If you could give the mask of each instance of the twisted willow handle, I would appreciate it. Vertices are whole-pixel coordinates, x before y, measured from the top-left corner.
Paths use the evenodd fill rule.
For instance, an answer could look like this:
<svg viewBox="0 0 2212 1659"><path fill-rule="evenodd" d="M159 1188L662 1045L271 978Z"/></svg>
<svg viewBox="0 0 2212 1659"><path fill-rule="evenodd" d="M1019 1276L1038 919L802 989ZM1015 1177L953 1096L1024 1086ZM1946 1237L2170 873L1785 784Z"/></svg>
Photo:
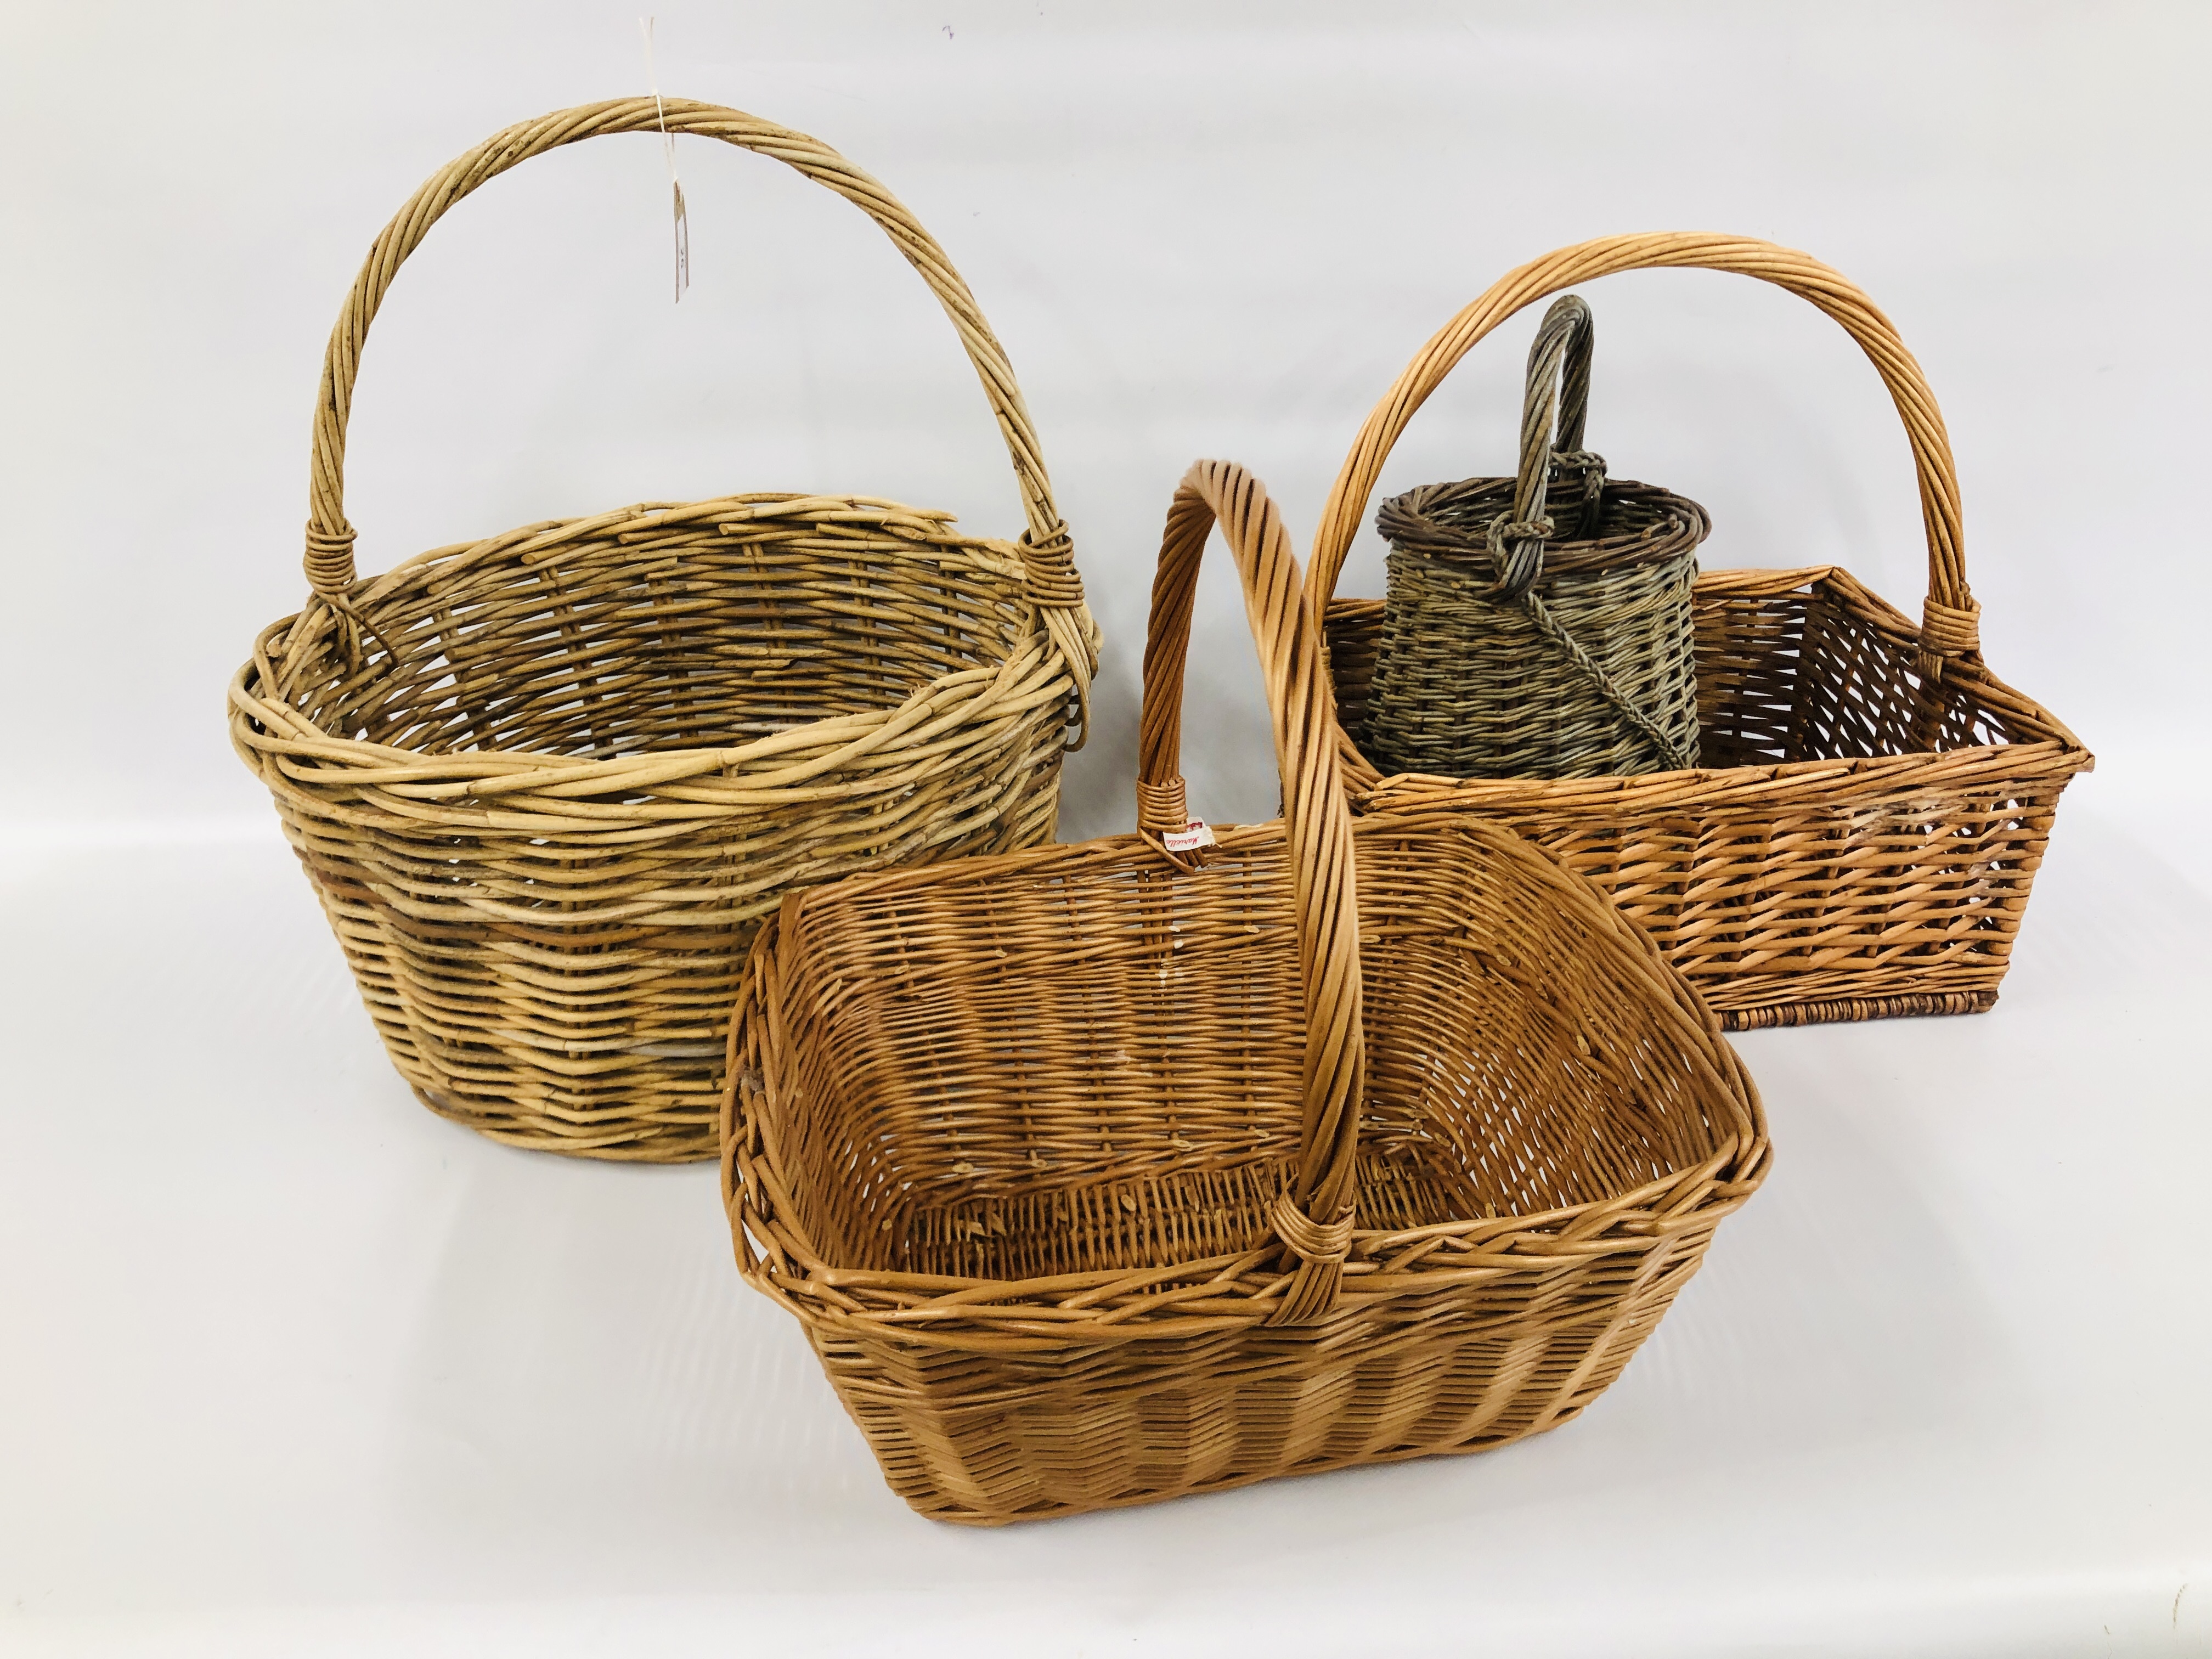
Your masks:
<svg viewBox="0 0 2212 1659"><path fill-rule="evenodd" d="M1939 679L1945 661L1978 658L1978 610L1965 574L1961 507L1954 462L1940 410L1920 368L1889 321L1850 280L1808 255L1754 239L1707 234L1647 233L1595 240L1556 251L1510 272L1461 313L1425 345L1368 417L1325 503L1310 567L1312 589L1323 605L1333 594L1376 481L1405 424L1470 348L1519 310L1548 295L1607 275L1645 268L1702 268L1741 274L1773 283L1814 304L1849 332L1880 373L1893 398L1913 452L1928 543L1929 586L1919 643L1921 672Z"/></svg>
<svg viewBox="0 0 2212 1659"><path fill-rule="evenodd" d="M1528 598L1540 576L1546 542L1550 538L1573 539L1592 525L1603 480L1602 460L1583 449L1594 346L1594 322L1588 305L1577 296L1569 295L1554 302L1546 314L1529 350L1525 384L1518 470L1510 512L1491 521L1488 538L1497 572L1496 600L1512 603ZM1546 517L1550 471L1554 459L1577 465L1583 475L1583 498L1575 504L1573 520L1556 526Z"/></svg>
<svg viewBox="0 0 2212 1659"><path fill-rule="evenodd" d="M1540 327L1537 343L1540 347L1554 332L1564 337L1564 359L1560 369L1557 436L1553 449L1577 453L1583 448L1592 375L1595 326L1589 306L1577 295L1569 295L1554 302ZM1536 371L1533 349L1530 372L1532 383ZM1524 454L1526 441L1524 410Z"/></svg>
<svg viewBox="0 0 2212 1659"><path fill-rule="evenodd" d="M370 323L404 262L445 211L492 179L530 158L580 140L613 134L662 131L702 135L781 161L851 202L874 220L928 285L951 319L989 399L1022 492L1027 527L1022 538L1031 591L1079 678L1086 681L1091 659L1079 621L1067 615L1083 605L1068 535L1054 504L1049 480L1012 368L963 282L936 241L884 186L822 142L732 109L686 100L644 98L614 100L562 111L507 128L440 171L422 186L380 234L351 289L327 347L314 424L305 571L315 594L343 608L355 578L353 531L343 507L343 461L348 418L362 347Z"/></svg>
<svg viewBox="0 0 2212 1659"><path fill-rule="evenodd" d="M1179 773L1181 710L1195 585L1209 531L1218 521L1238 569L1263 672L1283 791L1304 1002L1304 1109L1300 1164L1293 1188L1277 1200L1270 1221L1298 1263L1270 1323L1309 1322L1333 1305L1351 1241L1364 1058L1352 832L1338 766L1334 707L1324 672L1316 609L1310 603L1286 530L1261 483L1232 462L1200 461L1176 489L1162 544L1147 633L1139 742L1139 826L1149 840L1184 827L1183 787Z"/></svg>

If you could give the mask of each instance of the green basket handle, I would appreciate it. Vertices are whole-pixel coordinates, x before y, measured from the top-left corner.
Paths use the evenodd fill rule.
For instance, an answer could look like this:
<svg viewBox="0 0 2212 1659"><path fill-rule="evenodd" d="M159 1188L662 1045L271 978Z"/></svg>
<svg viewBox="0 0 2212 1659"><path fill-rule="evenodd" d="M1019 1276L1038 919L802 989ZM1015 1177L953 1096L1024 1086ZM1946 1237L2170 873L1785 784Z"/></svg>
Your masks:
<svg viewBox="0 0 2212 1659"><path fill-rule="evenodd" d="M1518 602L1541 580L1543 555L1548 540L1576 540L1595 529L1604 480L1604 461L1583 448L1591 374L1595 324L1586 301L1571 294L1557 300L1547 312L1529 350L1524 392L1519 462L1511 509L1490 521L1487 541L1497 573L1496 602ZM1573 505L1571 522L1548 517L1550 476L1555 466L1575 468L1581 477L1581 498Z"/></svg>

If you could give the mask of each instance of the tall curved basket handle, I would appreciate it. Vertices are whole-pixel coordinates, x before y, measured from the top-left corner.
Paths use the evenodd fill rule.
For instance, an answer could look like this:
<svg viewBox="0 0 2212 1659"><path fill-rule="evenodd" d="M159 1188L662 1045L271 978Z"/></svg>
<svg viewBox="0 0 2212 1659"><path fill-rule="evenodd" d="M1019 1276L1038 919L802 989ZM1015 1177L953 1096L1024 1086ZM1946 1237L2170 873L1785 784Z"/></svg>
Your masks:
<svg viewBox="0 0 2212 1659"><path fill-rule="evenodd" d="M1200 461L1185 476L1173 497L1161 550L1147 633L1139 739L1139 830L1151 840L1183 829L1188 817L1179 765L1182 705L1195 583L1209 533L1218 521L1238 568L1271 711L1291 867L1305 1017L1301 1152L1296 1183L1274 1203L1270 1223L1298 1264L1269 1323L1297 1323L1316 1318L1334 1303L1352 1238L1364 1054L1352 831L1338 761L1335 714L1324 668L1318 623L1279 514L1258 480L1231 462Z"/></svg>
<svg viewBox="0 0 2212 1659"><path fill-rule="evenodd" d="M708 137L778 160L853 203L878 224L928 285L952 323L988 398L1021 492L1027 526L1020 539L1030 591L1085 702L1096 659L1067 531L1056 509L1048 474L1012 369L966 285L937 242L887 189L821 141L735 110L693 100L647 96L579 106L510 126L457 159L425 182L379 234L353 284L326 349L314 422L304 569L315 597L350 616L356 533L343 510L344 449L351 400L368 330L400 268L440 217L480 186L531 157L586 139L613 134L660 131Z"/></svg>
<svg viewBox="0 0 2212 1659"><path fill-rule="evenodd" d="M1557 300L1547 313L1529 351L1524 388L1519 462L1510 509L1492 520L1488 533L1496 575L1496 591L1481 595L1500 604L1521 601L1540 579L1547 539L1576 539L1595 530L1604 477L1602 459L1583 449L1594 347L1594 323L1587 303L1572 295ZM1554 507L1548 482L1554 465L1571 465L1580 477L1571 516L1561 511L1556 525L1548 514Z"/></svg>
<svg viewBox="0 0 2212 1659"><path fill-rule="evenodd" d="M1781 287L1820 308L1850 334L1881 375L1906 430L1917 474L1928 547L1928 589L1919 641L1919 663L1923 676L1940 680L1946 661L1979 659L1978 612L1965 574L1961 507L1954 464L1939 408L1919 366L1887 318L1849 279L1807 254L1755 239L1698 233L1645 233L1593 240L1551 252L1509 273L1429 340L1368 417L1330 492L1316 535L1310 574L1312 590L1324 607L1330 599L1382 469L1407 422L1470 348L1519 311L1559 291L1603 276L1639 269L1698 267L1751 276Z"/></svg>

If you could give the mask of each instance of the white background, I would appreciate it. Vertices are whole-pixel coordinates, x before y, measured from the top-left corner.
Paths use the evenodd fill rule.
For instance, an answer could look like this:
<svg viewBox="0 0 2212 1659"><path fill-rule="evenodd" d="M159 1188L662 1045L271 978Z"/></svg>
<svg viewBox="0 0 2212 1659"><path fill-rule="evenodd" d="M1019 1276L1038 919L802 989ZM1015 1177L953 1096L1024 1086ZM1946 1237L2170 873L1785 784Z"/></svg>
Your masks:
<svg viewBox="0 0 2212 1659"><path fill-rule="evenodd" d="M1064 835L1127 828L1145 597L1169 491L1191 459L1230 455L1267 479L1302 542L1362 416L1425 337L1506 268L1561 243L1631 228L1727 229L1812 250L1867 286L1921 356L1954 434L1988 659L2075 726L2101 761L2069 793L2002 1001L1991 1015L1743 1037L1773 1117L1778 1168L1621 1383L1567 1430L1489 1456L1364 1471L996 1534L933 1527L889 1497L792 1324L737 1280L709 1170L582 1166L495 1147L422 1113L385 1064L326 931L222 728L222 687L260 625L298 606L309 414L323 341L363 250L422 176L511 120L645 87L634 10L605 3L12 4L0 18L0 683L11 737L0 799L0 1653L1967 1653L2212 1652L2212 1352L2207 1210L2205 776L2207 95L2212 13L2195 5L661 4L659 84L817 133L884 179L945 244L1020 369L1108 646L1092 744L1069 763ZM854 490L955 509L978 532L1018 531L1012 479L949 326L884 238L848 207L762 159L686 139L695 286L671 305L665 172L654 140L626 137L538 159L461 205L410 262L375 325L356 402L349 503L364 568L531 520L744 489ZM1600 349L1590 438L1620 475L1666 483L1712 510L1708 564L1844 562L1914 615L1924 578L1908 453L1875 376L1832 324L1778 291L1703 272L1593 284ZM1209 818L1273 811L1265 719L1225 561L1203 593L1185 768ZM1383 488L1504 469L1530 317L1480 348L1407 433ZM1381 591L1371 535L1346 588Z"/></svg>

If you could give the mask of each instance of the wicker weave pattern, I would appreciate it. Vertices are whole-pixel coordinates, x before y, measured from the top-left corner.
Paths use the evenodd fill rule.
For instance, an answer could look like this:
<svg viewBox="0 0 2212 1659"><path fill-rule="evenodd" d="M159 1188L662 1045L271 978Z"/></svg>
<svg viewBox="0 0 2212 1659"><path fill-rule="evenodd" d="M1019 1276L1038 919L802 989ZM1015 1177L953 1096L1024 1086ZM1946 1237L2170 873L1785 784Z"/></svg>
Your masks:
<svg viewBox="0 0 2212 1659"><path fill-rule="evenodd" d="M727 1012L753 931L785 889L883 863L1019 848L1052 836L1068 724L1082 718L1097 640L1011 368L943 252L881 186L815 140L715 106L645 98L565 112L504 131L431 179L378 238L331 337L315 428L306 609L266 629L230 689L233 743L270 788L396 1065L426 1104L502 1141L605 1158L667 1161L712 1156ZM370 580L356 578L342 500L345 422L367 326L406 255L453 202L529 155L599 134L658 131L662 106L670 131L706 135L782 160L867 210L939 297L979 373L1012 456L1029 519L1019 544L959 536L948 516L868 497L765 494L636 506L434 550Z"/></svg>
<svg viewBox="0 0 2212 1659"><path fill-rule="evenodd" d="M1385 507L1382 532L1397 544L1389 558L1390 598L1384 611L1372 692L1356 731L1364 749L1389 769L1471 777L1553 778L1632 773L1665 767L1668 757L1618 705L1624 702L1659 726L1668 750L1695 764L1698 732L1690 594L1697 576L1696 549L1710 526L1701 507L1642 483L1607 483L1592 533L1547 550L1546 574L1528 590L1543 611L1489 597L1492 573L1433 550L1435 526L1481 523L1506 510L1515 481L1499 478L1424 488ZM1610 698L1593 683L1592 664L1615 693ZM1587 664L1560 644L1560 633Z"/></svg>
<svg viewBox="0 0 2212 1659"><path fill-rule="evenodd" d="M1613 910L1512 835L1458 812L1346 817L1315 620L1279 517L1241 469L1202 462L1180 489L1164 546L1146 657L1139 835L853 879L788 897L757 939L732 1030L723 1174L740 1267L798 1317L896 1492L928 1516L981 1525L1138 1503L1296 1472L1492 1446L1568 1420L1612 1381L1695 1267L1715 1227L1764 1177L1769 1151L1757 1094L1703 1006ZM1158 838L1184 818L1177 766L1183 664L1198 560L1216 514L1240 568L1273 711L1287 818L1223 832L1208 857L1170 859Z"/></svg>
<svg viewBox="0 0 2212 1659"><path fill-rule="evenodd" d="M1994 1002L2063 789L2093 758L2062 722L1990 673L1979 657L1977 606L1965 580L1960 496L1947 434L1923 375L1887 319L1845 278L1807 255L1747 239L1692 234L1607 238L1562 250L1510 273L1431 340L1370 415L1332 491L1316 542L1311 575L1318 596L1331 594L1381 466L1407 421L1467 350L1515 312L1561 289L1621 270L1668 266L1729 270L1772 283L1813 302L1847 330L1881 373L1898 409L1917 466L1929 550L1929 594L1917 625L1837 568L1706 572L1693 588L1702 770L1668 775L1534 782L1385 775L1346 742L1347 769L1364 805L1377 810L1462 809L1512 823L1553 849L1637 919L1731 1027L1977 1011ZM1360 731L1382 623L1379 601L1330 601L1326 631L1344 728Z"/></svg>

